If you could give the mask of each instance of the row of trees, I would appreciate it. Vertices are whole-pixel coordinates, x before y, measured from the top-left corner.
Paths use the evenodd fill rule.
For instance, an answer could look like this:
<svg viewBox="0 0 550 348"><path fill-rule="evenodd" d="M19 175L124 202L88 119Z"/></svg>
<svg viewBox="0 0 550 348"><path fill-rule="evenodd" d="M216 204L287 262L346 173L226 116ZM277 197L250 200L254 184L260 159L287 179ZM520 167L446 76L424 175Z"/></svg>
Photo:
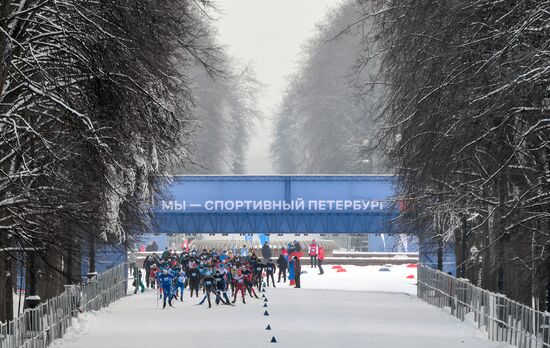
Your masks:
<svg viewBox="0 0 550 348"><path fill-rule="evenodd" d="M549 308L550 278L550 46L548 1L509 1L362 0L348 2L333 14L306 48L306 58L291 81L278 116L272 150L278 171L288 173L370 173L378 171L393 172L399 176L399 190L406 209L401 220L403 229L421 232L422 243L434 243L440 250L447 245L455 245L458 275L469 279L475 284L544 310ZM385 169L362 166L374 156L379 160L383 154Z"/></svg>
<svg viewBox="0 0 550 348"><path fill-rule="evenodd" d="M390 165L399 176L400 188L408 209L403 220L406 225L423 232L426 240L436 241L440 247L449 242L455 242L458 274L485 288L505 294L524 303L547 310L550 287L550 121L550 36L547 29L550 24L550 1L505 1L363 0L364 16L356 23L365 29L359 67L378 66L376 78L364 82L362 92L368 94L372 85L384 85L384 92L378 106L378 117L382 148L390 160Z"/></svg>
<svg viewBox="0 0 550 348"><path fill-rule="evenodd" d="M281 105L277 113L274 129L274 142L270 148L275 169L280 173L293 174L379 173L382 169L379 155L368 151L374 142L375 130L372 126L376 110L372 107L376 92L363 96L358 95L356 87L358 79L354 75L358 56L361 52L362 30L358 27L345 30L349 23L360 19L362 15L362 8L353 2L349 2L330 12L323 24L319 25L314 36L303 49L303 58L296 73L291 77Z"/></svg>
<svg viewBox="0 0 550 348"><path fill-rule="evenodd" d="M90 259L90 271L94 271L94 257L96 244L128 244L149 226L151 198L161 187L153 177L177 167L190 167L193 161L194 139L213 125L200 123L195 117L202 117L193 96L198 79L207 80L206 76L231 77L225 70L229 66L220 49L215 46L207 13L211 7L209 0L177 1L133 0L94 1L52 0L1 0L0 6L0 323L12 317L12 289L15 279L14 265L25 249L27 292L47 298L61 292L62 285L81 280L80 259L85 253ZM243 91L234 103L251 107L252 102ZM242 163L229 163L228 168L241 170Z"/></svg>
<svg viewBox="0 0 550 348"><path fill-rule="evenodd" d="M254 120L259 114L256 102L257 92L259 85L255 79L254 74L249 66L240 67L237 63L231 62L229 58L225 58L223 62L218 64L223 71L223 77L212 76L199 65L190 70L189 75L193 93L194 101L191 112L195 121L194 141L190 145L190 156L188 160L177 155L169 169L170 174L245 174L245 155Z"/></svg>

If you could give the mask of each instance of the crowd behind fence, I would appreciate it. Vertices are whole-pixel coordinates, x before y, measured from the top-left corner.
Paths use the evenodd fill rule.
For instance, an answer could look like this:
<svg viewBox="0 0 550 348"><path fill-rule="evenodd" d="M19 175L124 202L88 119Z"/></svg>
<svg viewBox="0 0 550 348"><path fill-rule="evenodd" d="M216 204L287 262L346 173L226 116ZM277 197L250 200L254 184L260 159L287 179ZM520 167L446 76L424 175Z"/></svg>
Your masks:
<svg viewBox="0 0 550 348"><path fill-rule="evenodd" d="M80 285L67 286L64 292L58 296L40 304L35 308L26 310L14 320L0 324L0 348L45 348L55 340L63 337L71 325L73 318L77 318L80 313L98 310L105 307L126 295L128 278L126 264L121 264L95 276L90 280Z"/></svg>
<svg viewBox="0 0 550 348"><path fill-rule="evenodd" d="M418 267L418 297L429 304L442 308L448 307L452 315L464 321L466 319L474 322L479 329L486 331L489 339L493 341L505 342L521 348L550 348L550 313L536 310L530 307L511 300L500 294L496 294L472 285L465 279L457 279L445 273L423 266Z"/></svg>

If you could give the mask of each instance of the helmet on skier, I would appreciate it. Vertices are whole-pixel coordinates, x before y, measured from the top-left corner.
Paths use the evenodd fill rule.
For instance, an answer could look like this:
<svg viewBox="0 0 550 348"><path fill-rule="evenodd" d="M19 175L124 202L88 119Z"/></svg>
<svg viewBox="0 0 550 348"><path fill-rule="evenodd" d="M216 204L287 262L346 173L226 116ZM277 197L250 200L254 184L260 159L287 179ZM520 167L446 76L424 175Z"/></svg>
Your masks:
<svg viewBox="0 0 550 348"><path fill-rule="evenodd" d="M168 274L168 270L166 269L164 269L163 272L164 275L167 275Z"/></svg>

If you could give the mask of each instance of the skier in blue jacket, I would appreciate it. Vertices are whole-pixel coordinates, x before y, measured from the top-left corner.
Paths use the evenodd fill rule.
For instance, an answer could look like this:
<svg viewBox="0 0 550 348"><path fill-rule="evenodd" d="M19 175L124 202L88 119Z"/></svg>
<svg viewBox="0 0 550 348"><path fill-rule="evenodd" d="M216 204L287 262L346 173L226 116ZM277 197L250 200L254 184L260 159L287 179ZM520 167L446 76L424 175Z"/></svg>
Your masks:
<svg viewBox="0 0 550 348"><path fill-rule="evenodd" d="M159 279L163 292L163 310L166 306L167 299L170 306L173 307L172 302L172 285L174 277L171 271L167 269L165 269L159 277Z"/></svg>
<svg viewBox="0 0 550 348"><path fill-rule="evenodd" d="M175 296L176 300L179 292L180 297L180 301L183 302L183 298L185 285L187 277L186 278L185 271L181 270L178 275L176 279L176 287Z"/></svg>

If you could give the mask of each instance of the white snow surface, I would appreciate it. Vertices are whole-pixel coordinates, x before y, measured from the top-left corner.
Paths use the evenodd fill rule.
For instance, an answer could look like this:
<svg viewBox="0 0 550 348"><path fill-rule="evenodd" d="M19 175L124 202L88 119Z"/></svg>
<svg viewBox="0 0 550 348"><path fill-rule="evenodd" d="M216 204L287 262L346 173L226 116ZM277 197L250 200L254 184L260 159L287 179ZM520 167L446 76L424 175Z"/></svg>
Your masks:
<svg viewBox="0 0 550 348"><path fill-rule="evenodd" d="M147 289L145 293L129 296L99 312L81 315L62 340L57 340L52 346L57 348L162 347L176 347L191 346L195 348L219 346L230 347L272 347L271 338L275 337L278 345L288 348L372 347L397 348L512 347L506 344L491 342L468 320L462 323L442 310L424 303L416 298L416 279L407 279L408 274L416 277L416 269L403 266L392 266L390 272L379 272L380 266L343 266L347 272L338 272L330 266L325 266L325 275L319 275L317 270L303 265L302 289L294 289L283 283L278 283L276 288L269 288L258 296L265 295L268 300L266 309L264 299L252 299L247 296L245 305L238 300L235 307L222 305L208 308L207 303L198 307L199 298L189 298L187 288L183 303L177 302L174 309L157 307L156 290ZM272 330L265 330L268 324ZM267 309L269 316L263 314Z"/></svg>

